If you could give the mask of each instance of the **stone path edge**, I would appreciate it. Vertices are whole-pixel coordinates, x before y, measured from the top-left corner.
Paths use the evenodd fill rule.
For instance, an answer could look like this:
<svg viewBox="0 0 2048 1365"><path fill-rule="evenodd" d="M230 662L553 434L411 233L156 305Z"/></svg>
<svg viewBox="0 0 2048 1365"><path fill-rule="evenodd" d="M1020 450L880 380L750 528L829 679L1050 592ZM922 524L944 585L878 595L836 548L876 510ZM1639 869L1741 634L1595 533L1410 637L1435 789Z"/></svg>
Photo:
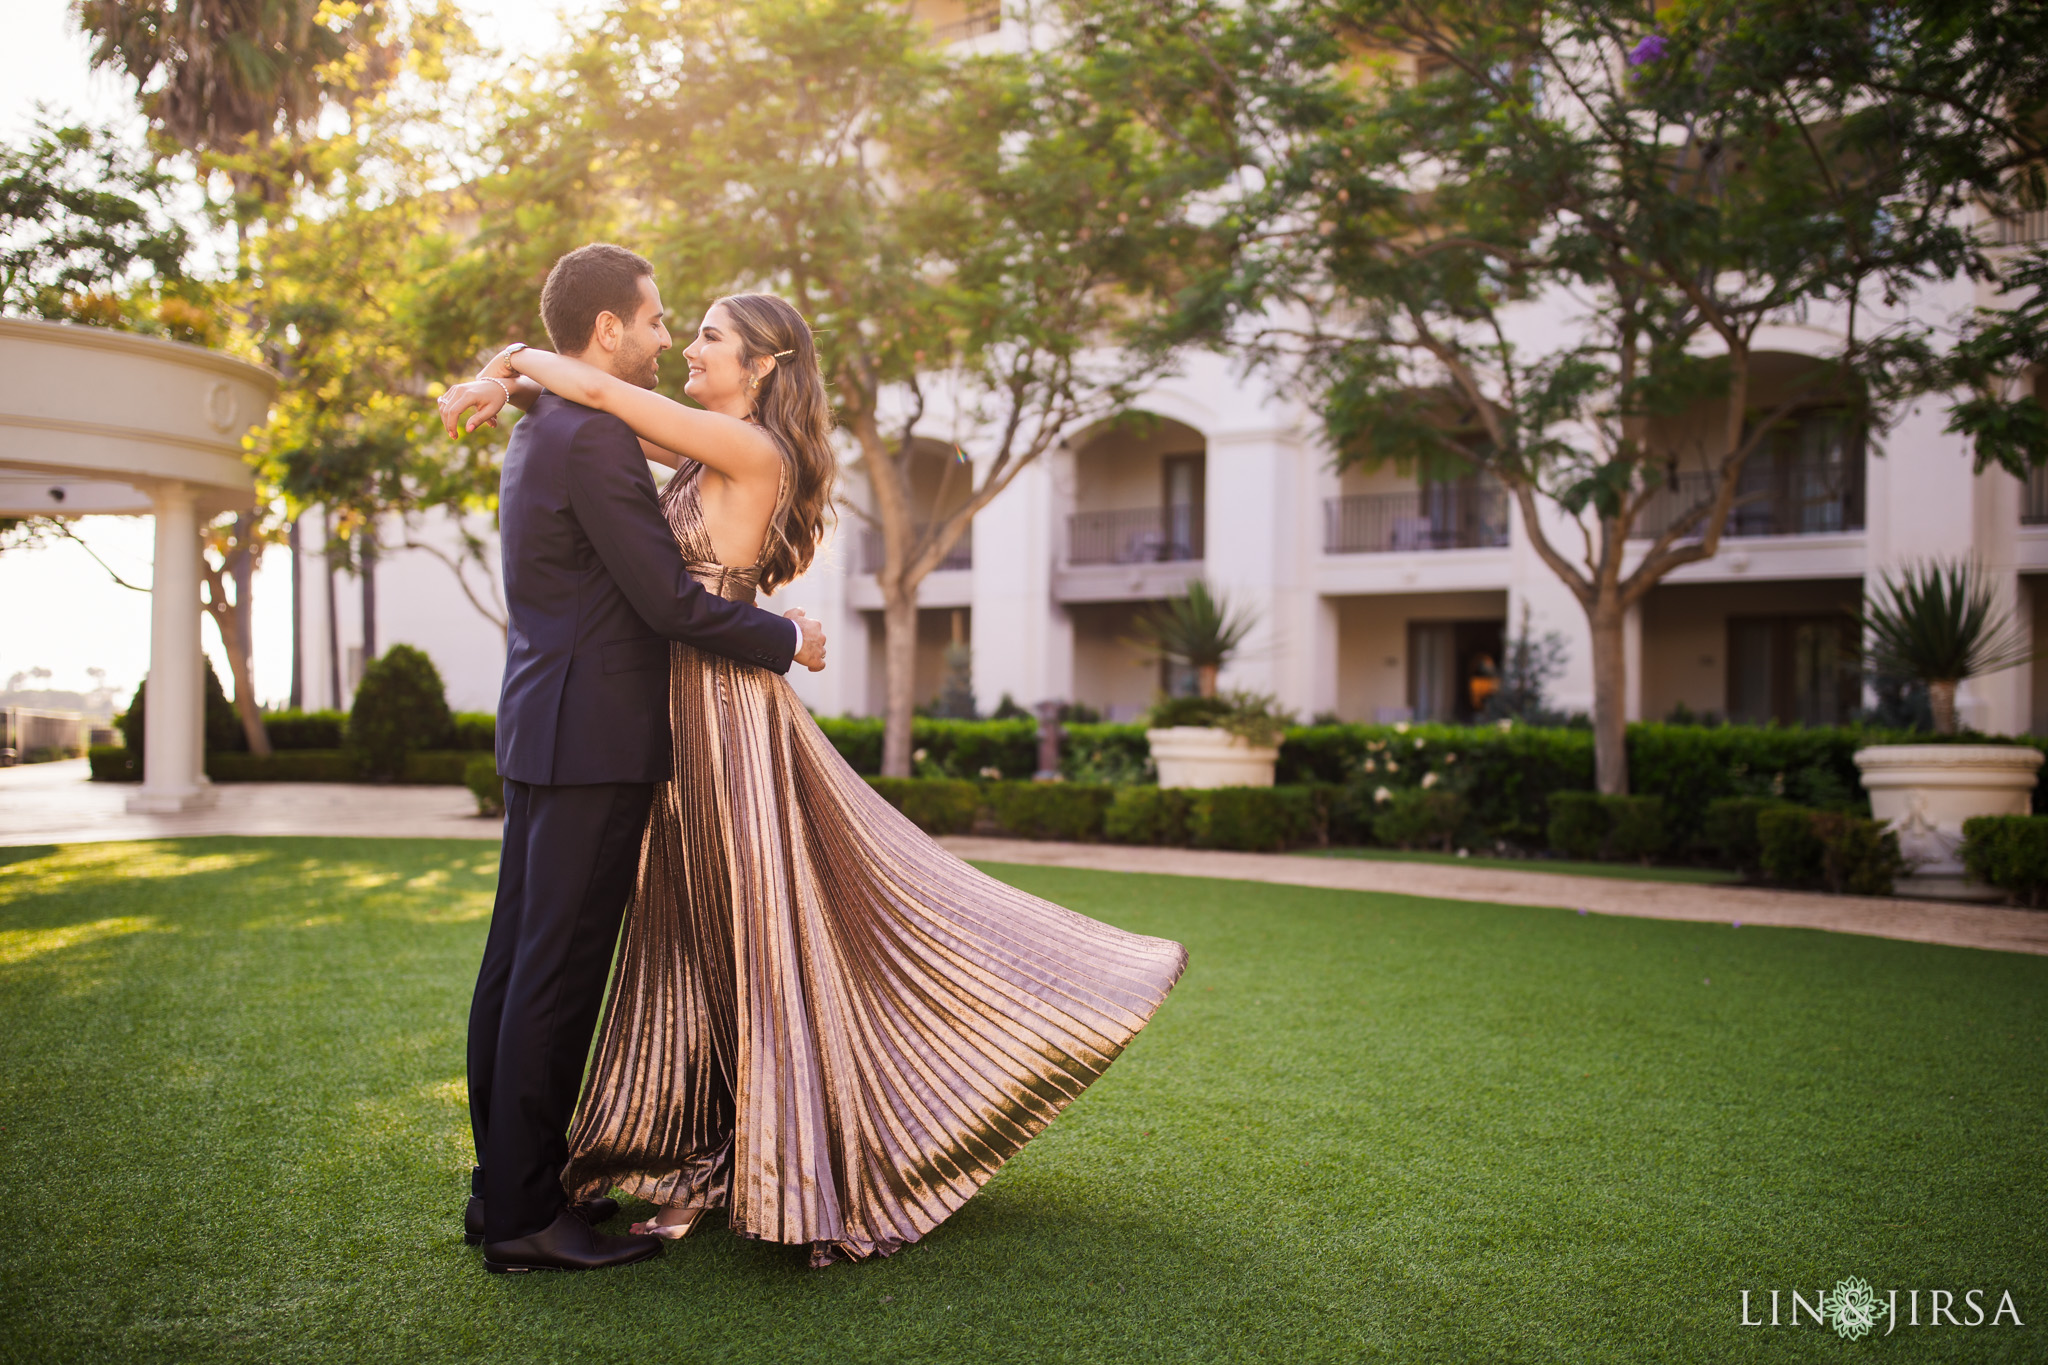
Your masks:
<svg viewBox="0 0 2048 1365"><path fill-rule="evenodd" d="M1950 946L2048 956L2048 912L1914 900L1820 895L1752 887L1625 880L1432 864L1310 858L1286 855L1136 846L1046 842L950 835L939 842L965 860L1131 873L1201 877L1572 910L1615 916L1820 930Z"/></svg>

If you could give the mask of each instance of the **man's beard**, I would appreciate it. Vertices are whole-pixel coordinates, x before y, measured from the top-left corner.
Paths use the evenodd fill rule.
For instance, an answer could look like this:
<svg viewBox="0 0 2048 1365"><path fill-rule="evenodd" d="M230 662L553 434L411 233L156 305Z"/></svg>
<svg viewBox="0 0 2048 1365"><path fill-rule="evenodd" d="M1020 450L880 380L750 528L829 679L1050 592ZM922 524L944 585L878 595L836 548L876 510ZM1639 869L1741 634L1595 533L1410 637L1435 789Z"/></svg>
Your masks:
<svg viewBox="0 0 2048 1365"><path fill-rule="evenodd" d="M660 350L648 344L644 349L621 350L618 361L618 377L639 387L652 390L657 386L659 378L658 369Z"/></svg>

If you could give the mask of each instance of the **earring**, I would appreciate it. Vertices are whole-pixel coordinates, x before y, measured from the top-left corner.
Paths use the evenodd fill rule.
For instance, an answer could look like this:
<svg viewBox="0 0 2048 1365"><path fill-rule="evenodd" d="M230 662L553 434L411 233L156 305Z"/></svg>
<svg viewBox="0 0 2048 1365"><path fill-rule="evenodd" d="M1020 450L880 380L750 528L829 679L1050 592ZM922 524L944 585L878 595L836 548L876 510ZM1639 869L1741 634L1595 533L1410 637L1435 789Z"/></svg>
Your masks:
<svg viewBox="0 0 2048 1365"><path fill-rule="evenodd" d="M749 387L750 394L758 394L760 388L761 380L760 375L755 375L751 380Z"/></svg>

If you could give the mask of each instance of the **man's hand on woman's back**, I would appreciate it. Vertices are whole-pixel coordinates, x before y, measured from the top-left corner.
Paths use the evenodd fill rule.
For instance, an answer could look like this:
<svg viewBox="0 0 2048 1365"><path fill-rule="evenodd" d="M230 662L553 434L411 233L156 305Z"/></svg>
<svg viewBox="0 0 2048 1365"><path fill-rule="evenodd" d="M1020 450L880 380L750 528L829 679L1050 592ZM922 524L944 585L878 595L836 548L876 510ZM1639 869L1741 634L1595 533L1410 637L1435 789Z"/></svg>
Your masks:
<svg viewBox="0 0 2048 1365"><path fill-rule="evenodd" d="M825 666L826 642L822 623L807 617L801 608L793 608L784 613L785 617L796 622L801 632L801 646L794 655L794 662L802 664L812 672L821 671Z"/></svg>

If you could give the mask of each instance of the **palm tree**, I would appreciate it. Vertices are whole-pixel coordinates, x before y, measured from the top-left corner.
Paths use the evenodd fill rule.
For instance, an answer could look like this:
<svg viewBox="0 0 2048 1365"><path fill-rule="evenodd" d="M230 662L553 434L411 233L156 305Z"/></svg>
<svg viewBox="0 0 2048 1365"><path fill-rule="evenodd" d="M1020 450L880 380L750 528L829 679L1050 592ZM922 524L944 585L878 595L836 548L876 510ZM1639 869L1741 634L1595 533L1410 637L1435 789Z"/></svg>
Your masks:
<svg viewBox="0 0 2048 1365"><path fill-rule="evenodd" d="M323 18L320 0L73 0L73 14L81 28L95 39L90 61L95 68L117 69L135 82L138 99L153 128L192 153L230 154L263 148L310 125L330 99L383 82L392 70L396 52L378 40L384 24L383 5L365 4L347 19ZM254 191L267 203L281 191L275 174L243 165L229 170L238 195ZM364 58L344 76L343 60L354 53Z"/></svg>
<svg viewBox="0 0 2048 1365"><path fill-rule="evenodd" d="M2004 670L2030 660L2035 652L2007 609L1997 605L1992 588L1974 563L1955 559L1905 567L1897 577L1886 574L1879 593L1858 619L1870 643L1870 661L1876 672L1926 682L1936 731L1939 735L1957 732L1956 693L1961 680Z"/></svg>
<svg viewBox="0 0 2048 1365"><path fill-rule="evenodd" d="M1256 616L1248 610L1233 612L1226 598L1211 593L1203 579L1191 580L1184 596L1170 599L1140 616L1136 624L1138 643L1153 650L1159 658L1196 669L1199 696L1215 698L1219 670L1256 625Z"/></svg>

